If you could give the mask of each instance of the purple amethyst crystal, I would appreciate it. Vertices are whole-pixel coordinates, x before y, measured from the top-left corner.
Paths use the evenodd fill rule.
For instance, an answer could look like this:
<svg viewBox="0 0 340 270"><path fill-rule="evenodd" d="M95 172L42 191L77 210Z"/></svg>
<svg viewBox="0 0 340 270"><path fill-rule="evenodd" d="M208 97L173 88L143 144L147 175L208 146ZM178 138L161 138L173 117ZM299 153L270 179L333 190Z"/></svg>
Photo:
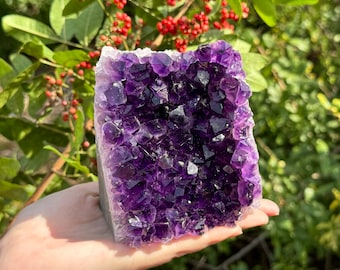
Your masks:
<svg viewBox="0 0 340 270"><path fill-rule="evenodd" d="M104 46L96 71L95 108L95 123L101 197L101 204L108 222L112 227L115 240L136 247L152 242L163 242L186 235L198 235L215 226L232 225L240 218L243 209L251 205L254 200L261 197L261 186L258 165L258 154L252 131L254 124L248 101L251 92L246 82L239 53L233 50L230 45L223 41L218 41L212 44L200 46L195 52L180 53L173 51L154 52L148 49L141 49L131 52L125 52Z"/></svg>

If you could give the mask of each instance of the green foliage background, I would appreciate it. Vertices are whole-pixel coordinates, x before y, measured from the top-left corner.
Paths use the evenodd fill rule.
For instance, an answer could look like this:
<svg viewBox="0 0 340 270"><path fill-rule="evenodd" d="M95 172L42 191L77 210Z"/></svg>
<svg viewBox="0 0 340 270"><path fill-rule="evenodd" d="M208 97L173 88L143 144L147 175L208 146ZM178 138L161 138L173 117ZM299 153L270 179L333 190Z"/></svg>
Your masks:
<svg viewBox="0 0 340 270"><path fill-rule="evenodd" d="M295 0L257 1L253 0L249 19L238 24L234 35L211 30L192 46L219 38L225 38L241 51L249 81L254 91L251 101L256 123L255 133L261 158L260 165L263 180L264 196L277 202L281 208L281 215L272 219L269 225L264 228L251 230L234 240L224 242L195 254L176 259L172 262L156 269L229 269L233 270L254 269L338 269L340 265L340 110L340 45L340 1L299 1ZM77 78L73 89L83 100L73 127L57 118L61 111L46 107L44 75L69 69L81 61L89 61L87 53L93 46L105 14L93 3L91 9L96 15L97 20L91 21L92 28L85 31L81 26L88 16L72 14L72 6L68 6L71 14L66 16L54 6L69 2L55 0L51 7L49 1L10 1L0 0L2 27L0 49L0 231L4 231L11 219L17 213L50 171L52 165L68 143L71 143L71 152L62 170L55 175L44 194L58 191L73 184L96 179L96 172L91 162L94 157L94 133L83 126L92 118L93 73L87 72L83 78ZM132 1L128 11L145 19L148 24L145 35L155 39L154 22L163 14L150 3L149 9L142 9L139 1ZM92 146L86 150L81 145L85 137ZM7 14L19 14L31 17L29 21L21 17ZM39 35L30 33L30 29L39 29ZM238 1L230 1L236 11ZM161 46L168 47L168 42ZM73 29L73 33L65 30Z"/></svg>

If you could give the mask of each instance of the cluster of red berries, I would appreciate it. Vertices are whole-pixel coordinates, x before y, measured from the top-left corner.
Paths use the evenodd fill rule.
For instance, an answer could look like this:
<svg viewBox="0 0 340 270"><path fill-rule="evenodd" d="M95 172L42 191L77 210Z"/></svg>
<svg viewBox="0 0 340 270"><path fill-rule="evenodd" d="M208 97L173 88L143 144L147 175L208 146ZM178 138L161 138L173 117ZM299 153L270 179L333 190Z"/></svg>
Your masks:
<svg viewBox="0 0 340 270"><path fill-rule="evenodd" d="M77 108L80 104L82 102L81 99L77 99L74 95L70 101L68 101L65 99L63 99L61 103L64 108L64 110L62 114L62 117L63 121L68 121L72 116L72 119L76 120L78 117L77 112Z"/></svg>
<svg viewBox="0 0 340 270"><path fill-rule="evenodd" d="M45 76L46 83L46 87L45 94L49 102L49 106L54 106L60 103L64 108L62 115L62 119L67 122L70 118L70 116L75 120L78 118L77 113L77 108L82 100L75 98L73 94L69 101L69 94L64 91L63 86L64 85L72 83L74 80L74 76L73 78L74 73L72 69L71 69L66 72L62 72L60 75L60 78L56 79L55 77L48 75Z"/></svg>
<svg viewBox="0 0 340 270"><path fill-rule="evenodd" d="M188 43L190 41L197 39L200 35L209 30L209 20L207 15L203 12L200 13L196 14L195 13L192 19L186 17L182 17L176 21L173 17L169 16L156 24L157 28L159 32L163 35L167 35L168 34L174 36L179 35L175 40L175 46L177 50L181 52L185 51Z"/></svg>
<svg viewBox="0 0 340 270"><path fill-rule="evenodd" d="M126 40L129 32L132 27L132 22L131 17L126 14L126 13L117 12L115 16L115 20L112 23L109 36L105 35L104 34L100 36L100 40L107 46L116 46L116 47L122 44L124 39L125 40Z"/></svg>
<svg viewBox="0 0 340 270"><path fill-rule="evenodd" d="M220 12L220 16L219 21L212 22L215 29L229 29L233 31L234 29L234 25L229 23L229 20L236 22L240 19L238 15L232 10L227 8L229 7L228 6L227 1L222 1L221 5L223 7ZM242 18L247 18L249 14L249 9L246 3L242 1L241 5L242 11Z"/></svg>
<svg viewBox="0 0 340 270"><path fill-rule="evenodd" d="M123 9L127 3L127 0L109 0L107 1L106 2L106 6L109 6L113 4L116 5L117 8L119 9Z"/></svg>
<svg viewBox="0 0 340 270"><path fill-rule="evenodd" d="M78 98L70 90L72 85L76 78L81 79L84 75L85 70L92 70L93 66L98 59L100 55L100 51L92 51L88 53L90 60L81 62L76 65L74 69L68 69L67 71L63 71L58 75L54 76L48 75L45 76L46 84L45 95L49 101L48 106L50 107L55 106L59 104L63 106L62 119L67 122L70 118L70 117L75 120L78 118L77 111L78 106L81 104L82 100Z"/></svg>
<svg viewBox="0 0 340 270"><path fill-rule="evenodd" d="M210 24L208 15L211 13L212 9L211 5L209 4L209 0L204 0L204 10L200 13L196 14L195 13L191 19L184 17L177 19L171 16L169 16L158 22L156 26L158 31L163 35L169 35L175 37L174 42L175 47L178 51L183 52L186 50L188 43L200 37L201 35L209 30ZM239 17L228 5L227 1L223 0L221 4L222 8L218 20L214 21L210 21L212 26L217 29L227 29L234 30L234 25L229 22L232 21L238 21ZM242 2L242 17L247 18L249 13L249 9L246 3ZM175 0L168 0L167 4L171 6L177 5Z"/></svg>

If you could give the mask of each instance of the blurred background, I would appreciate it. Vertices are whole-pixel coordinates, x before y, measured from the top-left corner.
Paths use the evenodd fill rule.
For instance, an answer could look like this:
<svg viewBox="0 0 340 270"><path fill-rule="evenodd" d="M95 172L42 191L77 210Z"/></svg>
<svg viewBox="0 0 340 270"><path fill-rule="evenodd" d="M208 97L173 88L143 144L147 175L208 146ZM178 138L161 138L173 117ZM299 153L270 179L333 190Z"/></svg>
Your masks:
<svg viewBox="0 0 340 270"><path fill-rule="evenodd" d="M247 73L251 74L250 83L254 91L251 102L256 124L254 132L260 154L260 168L263 179L263 195L277 202L281 208L281 216L272 218L266 227L249 230L238 238L226 241L195 254L179 258L156 269L228 269L232 270L265 269L285 270L306 269L340 269L340 40L340 0L329 1L321 0L311 5L295 5L300 1L274 1L271 11L262 13L257 1L247 2L248 14L244 19L230 22L235 28L221 29L212 27L187 45L189 49L207 41L223 38L235 45L243 54ZM153 45L159 35L156 22L170 14L179 14L187 1L178 1L173 5L160 1L129 1L123 9L132 19L135 35L135 44L120 43L106 32L107 15L96 1L81 1L87 5L77 15L68 4L76 1L65 1L68 12L57 11L61 1L0 0L0 14L2 18L2 27L0 33L0 232L4 231L15 214L29 201L78 183L96 180L95 148L92 121L93 108L92 104L94 79L92 67L98 59L97 50L106 42L113 42L114 46L132 49L137 46ZM203 8L203 2L211 5L212 11L206 12L211 20L219 16L224 1L203 1L194 4L187 15ZM99 13L92 20L94 29L85 33L80 30L79 20L84 18L89 7ZM172 43L175 37L164 35L157 48L178 48L178 44ZM112 14L123 11L113 3L105 2L104 9ZM66 25L78 20L78 24L73 25L74 32L67 36ZM27 17L36 21L25 21L13 14ZM67 155L66 159L58 158L64 150ZM31 30L41 29L37 37Z"/></svg>

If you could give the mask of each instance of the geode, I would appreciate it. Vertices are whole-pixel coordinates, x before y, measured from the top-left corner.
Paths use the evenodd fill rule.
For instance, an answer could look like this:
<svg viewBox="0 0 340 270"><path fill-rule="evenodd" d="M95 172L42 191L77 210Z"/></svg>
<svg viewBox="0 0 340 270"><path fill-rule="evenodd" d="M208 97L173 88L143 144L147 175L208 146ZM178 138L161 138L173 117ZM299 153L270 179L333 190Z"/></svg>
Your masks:
<svg viewBox="0 0 340 270"><path fill-rule="evenodd" d="M138 49L134 51L121 51L108 47L104 47L96 69L95 105L95 123L97 152L100 186L101 206L112 229L115 241L125 243L136 248L151 242L164 242L186 235L198 235L215 226L233 225L240 217L243 211L257 198L261 197L261 181L258 168L258 153L252 132L254 123L248 100L251 95L251 91L245 80L240 54L224 41L218 41L212 44L202 45L197 50L183 53L168 50L156 52L149 49Z"/></svg>

